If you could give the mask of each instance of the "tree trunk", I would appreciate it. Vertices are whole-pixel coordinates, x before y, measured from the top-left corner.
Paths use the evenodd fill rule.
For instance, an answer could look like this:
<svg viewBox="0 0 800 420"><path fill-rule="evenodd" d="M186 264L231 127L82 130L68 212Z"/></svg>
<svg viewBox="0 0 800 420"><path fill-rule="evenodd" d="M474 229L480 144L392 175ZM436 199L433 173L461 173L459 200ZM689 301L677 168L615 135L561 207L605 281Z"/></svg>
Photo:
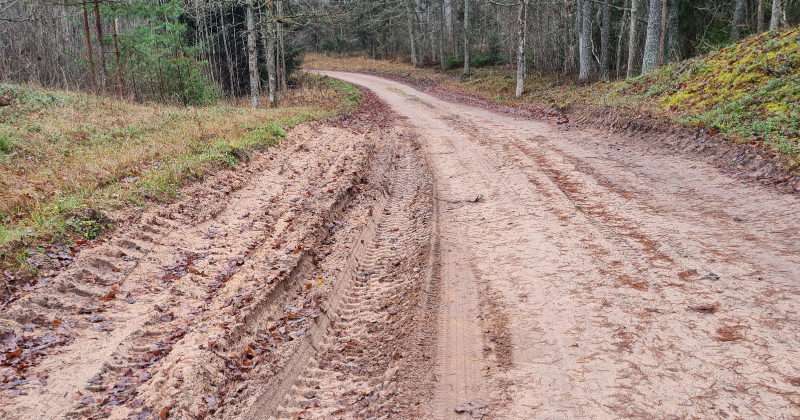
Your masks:
<svg viewBox="0 0 800 420"><path fill-rule="evenodd" d="M405 1L407 16L408 26L410 42L411 56L411 61L413 66L417 66L418 64L415 35L414 20L414 12L411 6L411 0L407 0Z"/></svg>
<svg viewBox="0 0 800 420"><path fill-rule="evenodd" d="M277 32L278 51L278 55L277 57L280 64L279 68L280 70L280 83L281 91L285 91L288 90L288 78L285 53L285 42L283 24L279 22L275 22L274 26ZM276 3L276 10L279 18L284 18L283 9L283 0L278 0Z"/></svg>
<svg viewBox="0 0 800 420"><path fill-rule="evenodd" d="M658 49L658 59L657 66L660 67L664 64L664 50L666 31L667 7L667 0L662 0L661 10L660 29Z"/></svg>
<svg viewBox="0 0 800 420"><path fill-rule="evenodd" d="M601 40L600 76L602 80L609 80L609 75L608 73L610 60L610 41L611 32L610 34L611 24L611 0L605 0L602 11Z"/></svg>
<svg viewBox="0 0 800 420"><path fill-rule="evenodd" d="M230 51L228 46L227 35L228 31L225 26L224 15L221 2L219 5L220 21L222 25L222 31L223 45L225 50L226 58L228 65L229 79L229 83L230 95L233 96L235 95L234 79L233 62L231 58Z"/></svg>
<svg viewBox="0 0 800 420"><path fill-rule="evenodd" d="M638 9L640 0L632 0L631 7L631 17L629 33L628 58L626 77L633 77L635 74L634 67L637 49L638 49L638 23L637 19L638 15Z"/></svg>
<svg viewBox="0 0 800 420"><path fill-rule="evenodd" d="M525 53L527 33L527 11L528 1L521 1L518 16L518 41L517 60L516 89L515 93L516 97L521 97L524 91L524 82L526 62L525 57Z"/></svg>
<svg viewBox="0 0 800 420"><path fill-rule="evenodd" d="M564 22L564 68L563 73L566 74L570 73L574 67L574 56L572 46L572 39L570 29L571 24L570 20L571 6L570 0L564 0L565 19Z"/></svg>
<svg viewBox="0 0 800 420"><path fill-rule="evenodd" d="M265 61L267 65L269 105L271 107L277 106L277 89L278 81L276 65L276 30L273 16L269 7L266 15L264 29L262 29L262 36L265 46Z"/></svg>
<svg viewBox="0 0 800 420"><path fill-rule="evenodd" d="M628 7L629 0L624 0L623 5L624 10L620 24L619 35L618 39L616 59L616 77L619 78L620 74L622 51L622 42L624 35L624 30L626 18L629 14Z"/></svg>
<svg viewBox="0 0 800 420"><path fill-rule="evenodd" d="M758 3L757 8L757 33L762 33L764 28L764 21L763 4L763 0L757 0Z"/></svg>
<svg viewBox="0 0 800 420"><path fill-rule="evenodd" d="M88 12L85 2L83 5L83 13L84 23L85 37L89 64L90 68L90 72L91 82L93 93L97 94L97 84L96 73L93 59L93 55L91 43L90 29L89 25L88 16Z"/></svg>
<svg viewBox="0 0 800 420"><path fill-rule="evenodd" d="M114 44L116 59L117 69L117 76L120 93L122 97L126 96L126 86L125 81L122 70L121 55L119 48L117 26L117 18L112 19L112 27Z"/></svg>
<svg viewBox="0 0 800 420"><path fill-rule="evenodd" d="M770 24L770 30L776 30L780 29L781 25L781 16L782 12L781 7L781 0L773 0L772 5L771 17Z"/></svg>
<svg viewBox="0 0 800 420"><path fill-rule="evenodd" d="M248 42L247 48L248 52L249 74L252 103L252 108L260 108L260 103L259 97L260 91L260 84L257 65L257 57L256 38L257 36L254 19L253 4L253 0L247 0L246 9L246 16L248 32L247 40Z"/></svg>
<svg viewBox="0 0 800 420"><path fill-rule="evenodd" d="M440 67L442 71L446 71L445 48L445 34L446 30L445 19L445 4L444 0L442 0L438 3L440 8L439 25L438 43L439 53Z"/></svg>
<svg viewBox="0 0 800 420"><path fill-rule="evenodd" d="M580 36L579 59L579 63L580 67L579 72L579 80L587 80L591 76L592 70L592 42L591 38L592 30L592 0L583 0L581 22L582 20L582 28Z"/></svg>
<svg viewBox="0 0 800 420"><path fill-rule="evenodd" d="M740 38L740 33L745 13L745 0L736 0L735 8L733 18L730 36L730 42L737 42Z"/></svg>
<svg viewBox="0 0 800 420"><path fill-rule="evenodd" d="M107 71L104 52L103 39L101 21L99 9L99 0L94 0L94 10L96 29L96 33L98 40L99 56L99 60L101 68L101 76L100 87L102 92L105 92L107 84Z"/></svg>
<svg viewBox="0 0 800 420"><path fill-rule="evenodd" d="M678 10L679 0L668 0L668 22L667 31L668 35L667 50L667 62L675 62L680 61L680 55L678 39L679 35L678 18Z"/></svg>
<svg viewBox="0 0 800 420"><path fill-rule="evenodd" d="M469 77L471 73L470 64L470 38L471 36L470 31L469 0L464 0L464 8L465 6L464 15L464 68L463 75Z"/></svg>
<svg viewBox="0 0 800 420"><path fill-rule="evenodd" d="M650 0L649 13L647 23L647 30L645 46L642 65L642 74L647 74L657 69L659 52L658 47L660 35L660 29L662 5L661 0Z"/></svg>

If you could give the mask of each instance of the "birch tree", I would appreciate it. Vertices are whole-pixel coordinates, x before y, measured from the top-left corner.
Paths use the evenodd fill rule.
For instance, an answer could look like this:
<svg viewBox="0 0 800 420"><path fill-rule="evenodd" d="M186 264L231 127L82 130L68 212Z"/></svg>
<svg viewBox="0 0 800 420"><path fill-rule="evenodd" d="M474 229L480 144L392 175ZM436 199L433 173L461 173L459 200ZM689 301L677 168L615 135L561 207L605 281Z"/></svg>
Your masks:
<svg viewBox="0 0 800 420"><path fill-rule="evenodd" d="M524 0L520 2L517 21L518 25L518 37L517 60L516 83L515 97L521 97L524 91L524 82L526 66L526 60L525 56L527 32L527 12L529 0Z"/></svg>

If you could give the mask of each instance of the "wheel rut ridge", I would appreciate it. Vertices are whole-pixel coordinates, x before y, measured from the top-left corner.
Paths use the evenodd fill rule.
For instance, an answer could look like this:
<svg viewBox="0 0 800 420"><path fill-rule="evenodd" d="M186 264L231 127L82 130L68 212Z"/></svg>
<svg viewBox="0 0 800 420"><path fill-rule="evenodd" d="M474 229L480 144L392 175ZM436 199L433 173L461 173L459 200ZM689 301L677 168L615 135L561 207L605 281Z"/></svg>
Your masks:
<svg viewBox="0 0 800 420"><path fill-rule="evenodd" d="M414 359L415 355L407 354L411 343L430 341L431 331L426 334L419 328L424 324L415 320L422 311L428 310L432 287L425 277L429 270L427 263L430 257L432 202L427 192L430 181L420 176L420 166L415 162L409 149L396 162L395 180L385 201L374 207L379 212L373 212L374 228L369 230L359 249L354 248L354 258L357 262L345 276L347 282L342 288L343 295L340 307L328 314L331 321L330 333L320 345L318 353L311 357L283 400L259 418L282 419L311 418L385 418L401 412L412 416L417 414L402 400L414 391L406 387L410 379L402 363L404 357ZM393 346L392 342L406 339L407 343ZM407 328L397 328L405 323Z"/></svg>
<svg viewBox="0 0 800 420"><path fill-rule="evenodd" d="M34 366L10 373L39 376L42 385L24 387L21 399L8 398L3 392L0 417L55 418L145 418L167 412L171 418L202 418L214 413L187 403L187 398L201 399L200 404L212 407L230 391L204 394L209 388L188 390L182 401L183 384L199 378L182 377L179 359L197 357L193 350L216 360L193 363L198 371L209 371L210 388L226 388L247 374L250 355L274 365L270 351L253 352L251 339L266 331L265 321L286 322L281 305L286 296L294 296L316 263L331 252L329 240L342 225L333 223L361 193L367 178L374 184L384 182L380 174L370 172L377 156L387 154L376 150L374 135L370 140L331 128L297 128L314 141L298 140L293 135L275 151L259 156L237 173L224 172L191 189L181 202L146 213L137 222L126 224L109 240L96 242L78 256L72 266L45 285L13 303L0 314L0 327L23 333L31 322L37 325L31 335L63 334L66 338L63 350L41 353L42 368ZM23 396L47 393L60 384L61 403L34 410ZM314 306L298 308L298 318L315 319L323 309ZM96 354L76 343L70 344L73 338L100 340ZM274 158L298 156L286 169L276 173ZM212 338L201 343L196 330L213 329ZM267 183L263 192L247 178L258 177ZM213 372L229 375L220 383L214 383ZM158 389L168 386L160 397L151 402ZM89 355L86 366L75 354ZM119 327L125 323L140 327L136 330ZM60 371L75 371L69 378ZM246 209L246 214L230 214ZM114 316L127 313L127 319Z"/></svg>

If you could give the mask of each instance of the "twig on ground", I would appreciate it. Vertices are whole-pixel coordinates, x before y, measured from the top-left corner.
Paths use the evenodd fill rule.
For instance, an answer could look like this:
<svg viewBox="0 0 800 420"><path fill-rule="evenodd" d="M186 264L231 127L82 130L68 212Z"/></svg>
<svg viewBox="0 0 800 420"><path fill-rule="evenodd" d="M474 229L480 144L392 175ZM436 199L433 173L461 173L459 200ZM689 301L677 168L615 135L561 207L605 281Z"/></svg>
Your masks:
<svg viewBox="0 0 800 420"><path fill-rule="evenodd" d="M436 200L445 202L450 203L476 203L482 200L483 196L482 195L478 195L475 199L467 200L456 200L454 201L437 198L436 199Z"/></svg>

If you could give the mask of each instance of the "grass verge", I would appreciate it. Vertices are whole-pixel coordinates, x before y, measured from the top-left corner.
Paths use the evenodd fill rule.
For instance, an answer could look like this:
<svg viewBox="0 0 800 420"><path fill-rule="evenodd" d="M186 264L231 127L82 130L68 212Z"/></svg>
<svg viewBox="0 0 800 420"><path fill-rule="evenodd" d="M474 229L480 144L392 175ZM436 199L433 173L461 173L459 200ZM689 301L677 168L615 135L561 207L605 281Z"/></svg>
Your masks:
<svg viewBox="0 0 800 420"><path fill-rule="evenodd" d="M256 150L265 150L285 137L285 129L307 121L342 117L354 113L364 96L360 90L337 80L302 74L300 87L291 90L282 98L280 108L251 110L232 102L209 107L187 108L156 104L138 104L107 97L44 90L16 85L0 84L0 96L10 100L10 105L0 108L0 276L7 280L31 278L46 266L40 256L54 243L70 245L101 237L113 224L106 214L121 209L133 214L155 203L169 202L178 198L181 186L223 168L234 168Z"/></svg>
<svg viewBox="0 0 800 420"><path fill-rule="evenodd" d="M403 79L417 86L435 86L437 91L459 92L506 104L532 104L547 108L568 109L573 105L613 109L625 116L647 116L663 122L710 132L732 142L753 144L781 157L787 170L796 170L800 165L800 28L780 32L774 31L750 37L738 43L703 56L666 66L648 75L611 82L581 83L561 75L546 75L534 73L526 77L524 97L515 98L515 70L509 66L474 69L471 77L463 81L460 69L443 72L436 68L416 68L400 60L377 61L364 57L342 57L311 54L305 61L306 68L347 70L380 74Z"/></svg>

